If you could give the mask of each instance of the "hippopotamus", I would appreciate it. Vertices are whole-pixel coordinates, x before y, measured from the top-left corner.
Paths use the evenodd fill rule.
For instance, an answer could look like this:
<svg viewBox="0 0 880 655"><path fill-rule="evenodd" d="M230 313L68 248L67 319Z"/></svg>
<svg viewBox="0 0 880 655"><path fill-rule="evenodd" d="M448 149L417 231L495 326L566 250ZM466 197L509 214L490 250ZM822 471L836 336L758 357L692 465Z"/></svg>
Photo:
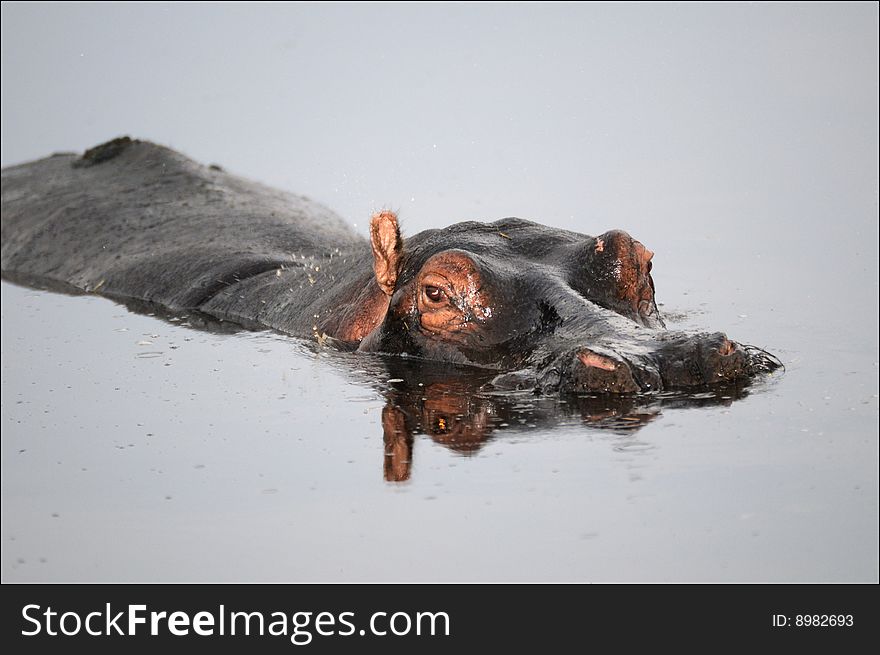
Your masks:
<svg viewBox="0 0 880 655"><path fill-rule="evenodd" d="M731 341L723 332L685 333L666 329L655 300L651 250L623 230L611 230L592 236L512 217L486 223L469 221L403 238L396 213L384 209L371 215L368 240L358 235L335 213L312 200L235 176L214 165L204 166L166 147L124 136L79 154L63 153L2 170L2 275L15 282L73 289L252 328L268 328L334 348L474 367L491 371L493 388L557 392L627 394L701 388L741 381L778 366L778 360L762 350Z"/></svg>

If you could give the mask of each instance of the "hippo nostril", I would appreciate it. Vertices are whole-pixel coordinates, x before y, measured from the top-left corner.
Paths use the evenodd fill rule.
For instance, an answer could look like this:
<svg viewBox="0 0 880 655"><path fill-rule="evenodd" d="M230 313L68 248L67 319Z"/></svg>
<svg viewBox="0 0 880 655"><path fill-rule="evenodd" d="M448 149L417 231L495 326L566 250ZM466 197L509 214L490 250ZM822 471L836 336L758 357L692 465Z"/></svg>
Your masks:
<svg viewBox="0 0 880 655"><path fill-rule="evenodd" d="M613 371L617 369L618 363L606 357L597 354L589 350L585 349L576 354L578 358L586 367L597 368L608 371Z"/></svg>

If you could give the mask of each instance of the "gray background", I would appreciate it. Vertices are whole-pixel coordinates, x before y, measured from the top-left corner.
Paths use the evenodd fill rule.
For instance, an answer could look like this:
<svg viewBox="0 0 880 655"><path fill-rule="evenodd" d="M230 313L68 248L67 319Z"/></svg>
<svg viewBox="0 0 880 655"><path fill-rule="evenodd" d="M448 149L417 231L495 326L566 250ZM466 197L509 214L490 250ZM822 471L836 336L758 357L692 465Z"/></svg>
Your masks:
<svg viewBox="0 0 880 655"><path fill-rule="evenodd" d="M79 151L123 133L169 145L196 159L324 202L364 234L366 217L377 207L397 209L407 234L465 219L493 220L510 214L592 234L616 227L627 229L653 250L658 297L676 328L726 330L734 339L767 347L785 361L787 372L728 409L672 410L624 441L579 424L547 433L499 432L490 447L467 459L424 439L416 443L419 466L410 484L389 485L381 481L381 397L280 339L199 335L184 343L185 329L130 315L102 299L66 298L3 286L3 579L158 580L204 579L263 580L877 580L878 4L448 5L56 5L2 4L2 165L6 166L65 150ZM143 359L141 339L187 346ZM173 435L173 449L145 434ZM258 369L267 351L275 364Z"/></svg>
<svg viewBox="0 0 880 655"><path fill-rule="evenodd" d="M615 226L637 229L646 241L664 234L668 222L697 217L708 234L761 228L748 237L763 241L826 230L830 219L863 214L877 194L877 8L875 4L687 5L363 5L4 5L2 42L2 162L4 166L62 150L80 150L121 134L153 140L251 177L315 197L356 223L382 205L399 209L411 232L472 217L531 216L560 227ZM876 229L876 223L853 221L852 229Z"/></svg>

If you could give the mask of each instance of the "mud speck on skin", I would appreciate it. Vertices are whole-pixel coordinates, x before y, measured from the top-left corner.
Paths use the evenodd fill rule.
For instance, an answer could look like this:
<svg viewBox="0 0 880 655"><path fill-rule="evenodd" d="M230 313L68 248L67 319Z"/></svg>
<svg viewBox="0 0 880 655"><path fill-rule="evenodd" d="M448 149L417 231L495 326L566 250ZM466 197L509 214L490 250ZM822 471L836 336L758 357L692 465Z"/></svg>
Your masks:
<svg viewBox="0 0 880 655"><path fill-rule="evenodd" d="M71 165L75 168L83 168L103 163L117 156L131 145L140 142L127 136L123 136L99 145L85 151L81 158L73 161Z"/></svg>

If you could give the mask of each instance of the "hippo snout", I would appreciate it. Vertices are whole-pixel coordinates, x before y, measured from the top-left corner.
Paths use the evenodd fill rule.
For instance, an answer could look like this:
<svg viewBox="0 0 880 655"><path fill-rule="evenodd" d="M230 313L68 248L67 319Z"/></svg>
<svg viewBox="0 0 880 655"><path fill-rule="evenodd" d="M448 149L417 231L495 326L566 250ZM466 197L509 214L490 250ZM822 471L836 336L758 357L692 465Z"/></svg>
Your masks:
<svg viewBox="0 0 880 655"><path fill-rule="evenodd" d="M579 347L566 351L544 367L537 380L539 388L572 393L647 393L669 389L702 387L732 382L746 377L752 373L754 357L746 348L730 340L722 332L692 336L679 335L656 344L655 348L630 352L593 345Z"/></svg>
<svg viewBox="0 0 880 655"><path fill-rule="evenodd" d="M703 334L676 341L658 353L657 360L665 387L689 387L709 385L733 381L748 376L748 357L742 346L728 339L724 333L719 333Z"/></svg>
<svg viewBox="0 0 880 655"><path fill-rule="evenodd" d="M539 386L546 390L551 389L571 393L608 393L625 394L651 390L651 380L644 382L629 363L617 354L609 350L597 347L580 347L571 350L558 357L553 363L545 368L539 379Z"/></svg>
<svg viewBox="0 0 880 655"><path fill-rule="evenodd" d="M577 349L573 354L572 368L568 382L572 391L587 391L613 393L636 393L643 390L641 385L635 380L631 366L618 357L601 353L589 348Z"/></svg>

